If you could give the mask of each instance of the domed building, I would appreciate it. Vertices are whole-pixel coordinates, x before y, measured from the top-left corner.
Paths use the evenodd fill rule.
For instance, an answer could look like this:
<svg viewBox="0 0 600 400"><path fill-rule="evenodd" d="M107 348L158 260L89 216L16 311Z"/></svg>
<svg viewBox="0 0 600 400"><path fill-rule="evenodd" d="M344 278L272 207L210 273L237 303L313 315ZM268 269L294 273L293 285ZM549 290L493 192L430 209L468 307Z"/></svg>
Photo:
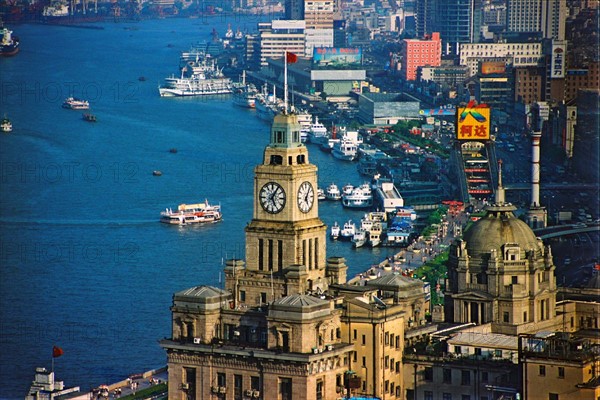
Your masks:
<svg viewBox="0 0 600 400"><path fill-rule="evenodd" d="M445 312L447 321L482 324L491 323L493 332L509 334L516 334L542 330L546 328L551 329L554 325L557 287L550 247L544 245L527 224L516 217L513 212L517 208L504 201L504 190L502 186L500 174L495 202L485 209L486 215L472 225L465 233L462 239L458 239L450 248L448 263L448 290L445 296Z"/></svg>

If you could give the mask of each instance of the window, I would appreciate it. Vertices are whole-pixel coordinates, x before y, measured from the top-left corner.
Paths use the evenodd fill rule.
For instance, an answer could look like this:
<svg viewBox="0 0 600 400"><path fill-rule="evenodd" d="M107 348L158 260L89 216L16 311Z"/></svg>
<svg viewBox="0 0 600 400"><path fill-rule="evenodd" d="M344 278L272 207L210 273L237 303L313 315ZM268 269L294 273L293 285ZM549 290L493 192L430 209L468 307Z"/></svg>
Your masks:
<svg viewBox="0 0 600 400"><path fill-rule="evenodd" d="M385 356L385 368L389 368L389 356Z"/></svg>
<svg viewBox="0 0 600 400"><path fill-rule="evenodd" d="M279 395L281 400L292 400L292 379L290 378L279 378Z"/></svg>
<svg viewBox="0 0 600 400"><path fill-rule="evenodd" d="M395 364L395 371L396 373L400 373L401 366L401 362L399 361L398 360Z"/></svg>
<svg viewBox="0 0 600 400"><path fill-rule="evenodd" d="M384 383L384 390L386 393L389 392L389 380L386 380Z"/></svg>
<svg viewBox="0 0 600 400"><path fill-rule="evenodd" d="M545 366L540 365L539 368L539 375L541 376L545 376L546 374Z"/></svg>
<svg viewBox="0 0 600 400"><path fill-rule="evenodd" d="M464 395L464 393L461 397L461 400L471 400L471 399L470 395Z"/></svg>
<svg viewBox="0 0 600 400"><path fill-rule="evenodd" d="M462 351L461 346L455 346L455 354L461 354Z"/></svg>
<svg viewBox="0 0 600 400"><path fill-rule="evenodd" d="M565 378L565 372L564 367L558 367L558 377L561 378Z"/></svg>
<svg viewBox="0 0 600 400"><path fill-rule="evenodd" d="M362 345L366 345L366 335L363 334L362 337Z"/></svg>
<svg viewBox="0 0 600 400"><path fill-rule="evenodd" d="M559 400L559 395L555 393L549 393L548 400Z"/></svg>
<svg viewBox="0 0 600 400"><path fill-rule="evenodd" d="M243 375L236 375L238 374L234 375L234 399L237 400L241 400L242 398L243 379Z"/></svg>
<svg viewBox="0 0 600 400"><path fill-rule="evenodd" d="M217 385L222 387L226 387L226 374L224 373L217 373Z"/></svg>
<svg viewBox="0 0 600 400"><path fill-rule="evenodd" d="M488 372L482 371L481 376L481 380L483 383L487 383L489 381Z"/></svg>
<svg viewBox="0 0 600 400"><path fill-rule="evenodd" d="M240 293L240 300L241 302L245 302L246 300L246 292L243 290L241 290Z"/></svg>
<svg viewBox="0 0 600 400"><path fill-rule="evenodd" d="M482 352L481 354L481 348L475 348L474 350L474 354L477 356L481 356Z"/></svg>
<svg viewBox="0 0 600 400"><path fill-rule="evenodd" d="M353 331L353 339L356 340L357 338L357 331L355 328Z"/></svg>
<svg viewBox="0 0 600 400"><path fill-rule="evenodd" d="M364 355L362 358L362 366L365 366L366 368L366 358Z"/></svg>
<svg viewBox="0 0 600 400"><path fill-rule="evenodd" d="M384 341L385 345L389 345L389 334L390 333L386 332L384 337L385 337Z"/></svg>
<svg viewBox="0 0 600 400"><path fill-rule="evenodd" d="M501 358L502 356L502 350L500 349L495 349L494 352L494 356L498 358Z"/></svg>
<svg viewBox="0 0 600 400"><path fill-rule="evenodd" d="M316 399L318 400L322 400L323 398L323 381L321 380L317 380L316 387Z"/></svg>
<svg viewBox="0 0 600 400"><path fill-rule="evenodd" d="M443 383L446 383L450 384L452 379L452 376L451 369L443 369Z"/></svg>
<svg viewBox="0 0 600 400"><path fill-rule="evenodd" d="M251 381L251 385L250 385L252 390L256 390L259 391L260 389L260 378L256 376L252 376L251 378L250 376Z"/></svg>
<svg viewBox="0 0 600 400"><path fill-rule="evenodd" d="M433 400L433 392L431 391L424 391L424 400Z"/></svg>
<svg viewBox="0 0 600 400"><path fill-rule="evenodd" d="M263 304L267 303L267 294L266 292L262 292L260 296L261 296L261 303Z"/></svg>
<svg viewBox="0 0 600 400"><path fill-rule="evenodd" d="M505 312L507 311L503 312L503 322L508 323L509 321L509 312Z"/></svg>
<svg viewBox="0 0 600 400"><path fill-rule="evenodd" d="M511 279L511 283L514 284L518 284L518 277L516 276L512 276Z"/></svg>
<svg viewBox="0 0 600 400"><path fill-rule="evenodd" d="M424 372L424 380L427 381L433 381L433 371L432 367L425 367Z"/></svg>
<svg viewBox="0 0 600 400"><path fill-rule="evenodd" d="M468 370L462 370L461 373L461 385L470 385L470 371Z"/></svg>
<svg viewBox="0 0 600 400"><path fill-rule="evenodd" d="M452 400L452 394L450 393L443 393L442 398L444 400Z"/></svg>

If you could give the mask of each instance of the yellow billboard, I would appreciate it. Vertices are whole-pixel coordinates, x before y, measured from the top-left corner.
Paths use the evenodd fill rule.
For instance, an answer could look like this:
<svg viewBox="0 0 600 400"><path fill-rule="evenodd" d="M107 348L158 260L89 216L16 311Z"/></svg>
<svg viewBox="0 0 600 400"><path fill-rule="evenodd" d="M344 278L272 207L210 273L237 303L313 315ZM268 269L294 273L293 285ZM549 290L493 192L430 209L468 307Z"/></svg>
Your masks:
<svg viewBox="0 0 600 400"><path fill-rule="evenodd" d="M470 104L465 107L457 109L457 127L456 132L458 140L489 140L490 136L490 108L486 105L481 104L476 106Z"/></svg>

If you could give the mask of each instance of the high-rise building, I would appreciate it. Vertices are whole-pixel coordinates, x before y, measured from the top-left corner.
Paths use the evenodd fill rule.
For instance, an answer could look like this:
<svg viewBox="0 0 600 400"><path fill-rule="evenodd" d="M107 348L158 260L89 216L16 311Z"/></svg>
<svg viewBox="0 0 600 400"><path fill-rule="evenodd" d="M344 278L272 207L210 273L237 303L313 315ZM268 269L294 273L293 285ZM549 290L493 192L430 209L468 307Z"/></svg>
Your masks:
<svg viewBox="0 0 600 400"><path fill-rule="evenodd" d="M426 35L430 35L434 32L439 32L442 39L442 54L458 54L459 45L463 43L472 43L478 39L480 34L480 27L482 23L480 0L424 0L416 2L416 29L417 37L423 37Z"/></svg>
<svg viewBox="0 0 600 400"><path fill-rule="evenodd" d="M417 80L417 67L426 66L437 66L441 65L442 42L439 32L435 32L423 39L404 39L401 54L402 61L401 74L405 80Z"/></svg>
<svg viewBox="0 0 600 400"><path fill-rule="evenodd" d="M334 11L334 0L304 0L304 18L306 22L306 29L333 29Z"/></svg>
<svg viewBox="0 0 600 400"><path fill-rule="evenodd" d="M285 19L290 20L300 20L304 19L304 0L285 0Z"/></svg>
<svg viewBox="0 0 600 400"><path fill-rule="evenodd" d="M566 4L566 0L507 0L507 30L511 32L542 32L544 38L551 38L559 40L564 40L565 36L565 27L567 11Z"/></svg>

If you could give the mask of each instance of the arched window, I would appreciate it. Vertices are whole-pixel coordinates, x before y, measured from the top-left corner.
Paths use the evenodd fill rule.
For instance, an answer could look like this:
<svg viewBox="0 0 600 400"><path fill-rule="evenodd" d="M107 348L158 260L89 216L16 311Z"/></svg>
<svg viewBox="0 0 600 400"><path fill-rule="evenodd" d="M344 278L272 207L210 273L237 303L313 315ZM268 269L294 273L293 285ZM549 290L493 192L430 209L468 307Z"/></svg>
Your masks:
<svg viewBox="0 0 600 400"><path fill-rule="evenodd" d="M270 161L270 165L282 165L283 161L283 160L282 156L278 155L271 155Z"/></svg>

